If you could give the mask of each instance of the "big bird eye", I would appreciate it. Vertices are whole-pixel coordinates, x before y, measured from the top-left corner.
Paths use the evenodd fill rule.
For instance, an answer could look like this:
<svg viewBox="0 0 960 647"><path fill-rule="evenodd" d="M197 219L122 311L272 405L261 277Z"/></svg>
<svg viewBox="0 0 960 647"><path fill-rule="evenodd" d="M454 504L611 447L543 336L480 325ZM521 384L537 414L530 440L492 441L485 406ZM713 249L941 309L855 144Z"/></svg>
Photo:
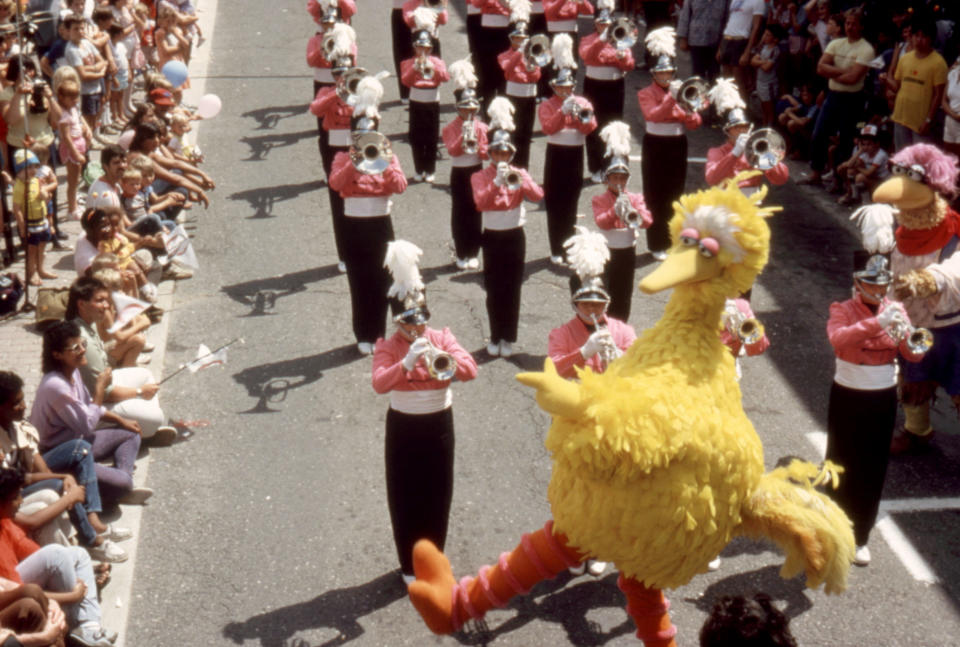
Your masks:
<svg viewBox="0 0 960 647"><path fill-rule="evenodd" d="M719 252L719 243L714 239L708 237L699 242L699 253L706 258L712 258Z"/></svg>
<svg viewBox="0 0 960 647"><path fill-rule="evenodd" d="M682 245L689 247L697 245L698 241L695 237L689 236L681 235L679 240Z"/></svg>

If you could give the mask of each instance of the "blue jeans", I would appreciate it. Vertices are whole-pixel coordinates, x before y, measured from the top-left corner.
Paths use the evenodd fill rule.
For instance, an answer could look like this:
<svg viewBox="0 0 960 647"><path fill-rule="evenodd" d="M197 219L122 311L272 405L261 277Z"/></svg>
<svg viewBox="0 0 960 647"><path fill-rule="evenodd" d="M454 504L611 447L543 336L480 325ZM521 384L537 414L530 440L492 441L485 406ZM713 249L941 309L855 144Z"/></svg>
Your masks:
<svg viewBox="0 0 960 647"><path fill-rule="evenodd" d="M51 544L42 547L21 561L15 569L24 583L36 584L45 590L62 593L72 592L79 579L87 586L84 598L76 603L63 605L69 628L76 627L86 622L101 623L101 612L92 562L86 550L76 546L67 547L56 544Z"/></svg>
<svg viewBox="0 0 960 647"><path fill-rule="evenodd" d="M68 513L84 545L91 545L96 537L96 532L90 523L87 516L89 512L102 512L102 507L92 447L87 441L75 439L62 443L43 454L44 460L52 472L64 472L72 474L79 485L85 487L85 501L72 506ZM51 479L32 484L24 489L24 494L46 488L62 491L62 481L58 479Z"/></svg>

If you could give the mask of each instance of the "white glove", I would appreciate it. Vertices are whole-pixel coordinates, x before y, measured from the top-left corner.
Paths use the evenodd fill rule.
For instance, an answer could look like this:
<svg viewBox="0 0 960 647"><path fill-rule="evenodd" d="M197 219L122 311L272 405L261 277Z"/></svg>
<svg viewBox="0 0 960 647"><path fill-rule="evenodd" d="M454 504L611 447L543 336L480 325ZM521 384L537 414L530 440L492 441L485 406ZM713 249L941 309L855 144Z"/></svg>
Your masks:
<svg viewBox="0 0 960 647"><path fill-rule="evenodd" d="M497 172L494 178L493 182L495 186L501 187L506 184L506 175L509 171L509 164L505 162L499 162L497 165Z"/></svg>
<svg viewBox="0 0 960 647"><path fill-rule="evenodd" d="M430 343L426 338L421 337L415 340L411 345L406 355L402 361L403 368L409 372L413 370L420 357L428 350Z"/></svg>
<svg viewBox="0 0 960 647"><path fill-rule="evenodd" d="M879 325L886 330L889 330L890 326L895 323L898 319L902 322L908 321L902 309L902 306L898 303L892 303L879 312L876 318Z"/></svg>
<svg viewBox="0 0 960 647"><path fill-rule="evenodd" d="M737 138L733 148L731 152L736 157L741 156L744 152L747 142L749 138L748 134L742 132Z"/></svg>
<svg viewBox="0 0 960 647"><path fill-rule="evenodd" d="M607 347L613 345L613 340L608 330L597 330L590 335L585 343L580 350L582 356L586 361Z"/></svg>
<svg viewBox="0 0 960 647"><path fill-rule="evenodd" d="M669 84L669 91L672 97L676 99L678 93L683 82L677 79L673 79Z"/></svg>

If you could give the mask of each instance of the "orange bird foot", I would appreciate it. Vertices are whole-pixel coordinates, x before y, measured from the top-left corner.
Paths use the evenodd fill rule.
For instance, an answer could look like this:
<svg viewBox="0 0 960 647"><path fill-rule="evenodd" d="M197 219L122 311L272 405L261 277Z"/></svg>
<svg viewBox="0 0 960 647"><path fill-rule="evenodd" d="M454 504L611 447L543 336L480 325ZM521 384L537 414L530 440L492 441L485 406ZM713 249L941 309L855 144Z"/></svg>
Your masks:
<svg viewBox="0 0 960 647"><path fill-rule="evenodd" d="M454 607L453 592L456 581L448 558L429 540L422 539L416 542L413 552L413 563L416 580L408 586L408 594L413 604L430 630L437 634L451 634L458 628L454 625L453 613Z"/></svg>

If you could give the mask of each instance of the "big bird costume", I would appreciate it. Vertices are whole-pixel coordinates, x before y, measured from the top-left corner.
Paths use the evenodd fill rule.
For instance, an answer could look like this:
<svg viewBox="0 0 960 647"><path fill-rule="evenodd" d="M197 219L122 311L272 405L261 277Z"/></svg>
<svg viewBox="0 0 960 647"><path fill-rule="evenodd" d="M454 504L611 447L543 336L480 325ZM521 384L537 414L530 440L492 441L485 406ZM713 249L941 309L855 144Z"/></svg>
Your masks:
<svg viewBox="0 0 960 647"><path fill-rule="evenodd" d="M674 244L666 260L639 285L646 294L674 288L663 317L600 375L584 369L577 384L560 378L548 358L543 372L517 375L519 382L536 388L538 405L554 417L545 443L555 461L548 493L554 519L541 529L526 535L512 552L502 554L497 565L481 567L477 577L455 581L448 559L425 539L414 546L415 581L408 586L410 598L432 632L451 633L463 624L588 557L614 563L621 573L617 584L627 597L627 609L647 647L668 647L676 644L662 589L683 586L706 567L735 535L772 538L786 553L783 578L805 571L809 587L824 585L828 594L843 591L855 544L848 518L830 499L813 489L828 472L799 460L764 475L762 444L743 409L733 359L718 337L724 301L747 290L768 259L769 231L764 219L773 209L759 207L766 189L747 198L737 188L741 174L723 186L680 197L670 224Z"/></svg>

